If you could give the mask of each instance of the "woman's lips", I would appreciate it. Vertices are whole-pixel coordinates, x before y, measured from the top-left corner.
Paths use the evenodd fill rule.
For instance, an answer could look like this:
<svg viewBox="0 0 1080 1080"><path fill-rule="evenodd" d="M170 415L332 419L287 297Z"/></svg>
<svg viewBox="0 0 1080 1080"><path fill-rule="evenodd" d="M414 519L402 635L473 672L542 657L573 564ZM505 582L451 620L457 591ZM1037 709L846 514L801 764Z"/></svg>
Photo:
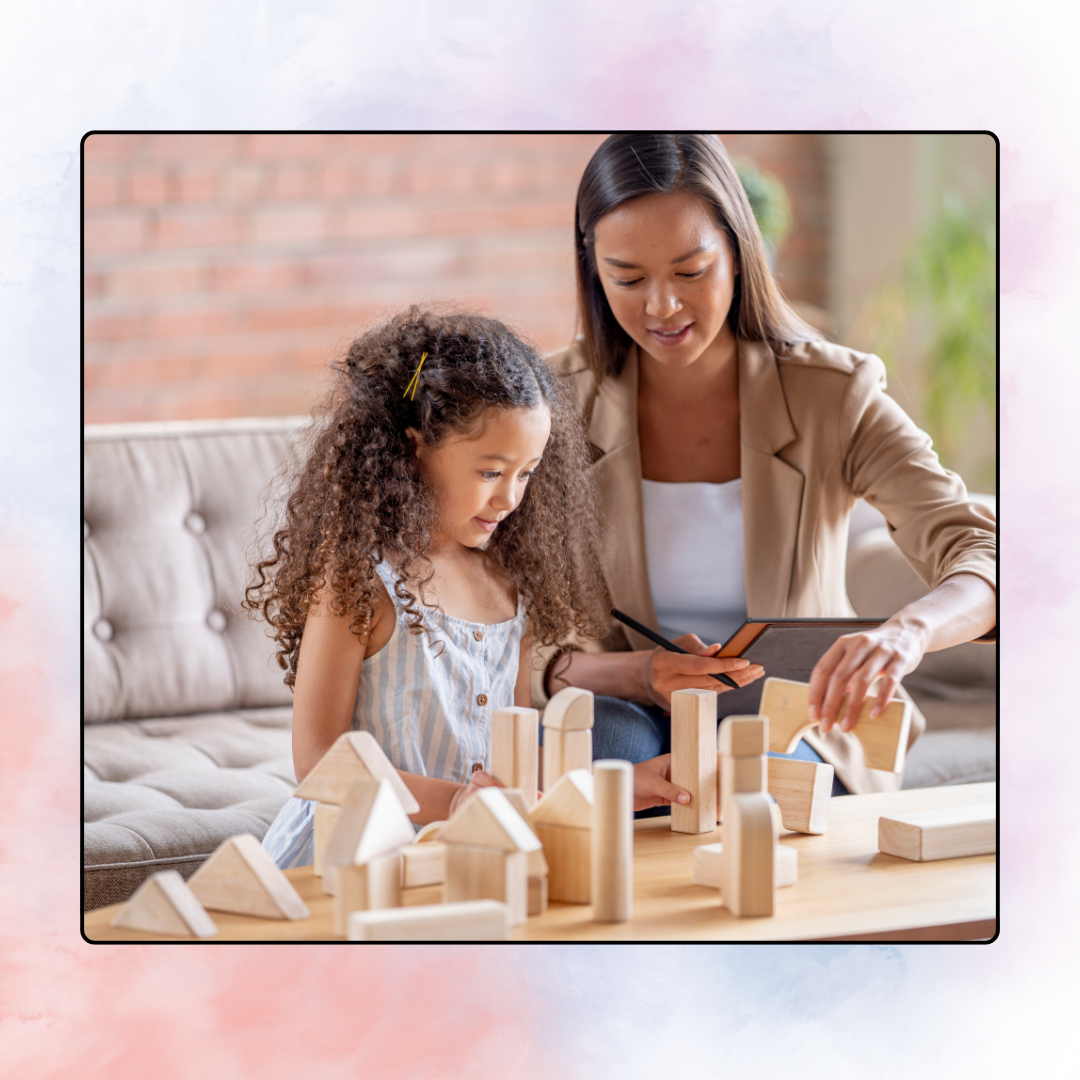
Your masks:
<svg viewBox="0 0 1080 1080"><path fill-rule="evenodd" d="M666 332L662 330L649 328L649 332L656 342L662 345L672 347L683 344L688 338L690 332L694 324L691 323L686 325L674 333Z"/></svg>
<svg viewBox="0 0 1080 1080"><path fill-rule="evenodd" d="M494 531L498 523L497 521L490 521L476 517L474 519L483 530L490 532Z"/></svg>

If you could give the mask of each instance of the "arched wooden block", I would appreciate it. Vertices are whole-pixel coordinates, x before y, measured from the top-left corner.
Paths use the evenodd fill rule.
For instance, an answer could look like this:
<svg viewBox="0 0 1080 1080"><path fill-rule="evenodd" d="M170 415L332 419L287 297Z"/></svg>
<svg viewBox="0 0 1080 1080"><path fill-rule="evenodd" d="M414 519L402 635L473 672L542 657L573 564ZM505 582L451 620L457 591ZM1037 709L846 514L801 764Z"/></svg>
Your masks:
<svg viewBox="0 0 1080 1080"><path fill-rule="evenodd" d="M867 768L896 773L903 769L911 721L911 703L899 698L892 700L877 718L871 719L869 714L875 700L869 697L864 703L852 732L862 746ZM764 685L759 712L769 718L769 750L778 753L791 753L804 733L818 723L809 719L808 684L768 677Z"/></svg>
<svg viewBox="0 0 1080 1080"><path fill-rule="evenodd" d="M729 803L731 815L725 814L724 833L724 860L720 903L738 917L773 915L774 889L775 838L770 799L765 793L734 794Z"/></svg>
<svg viewBox="0 0 1080 1080"><path fill-rule="evenodd" d="M543 727L563 731L573 731L591 729L593 725L593 714L594 696L592 691L574 687L566 687L551 697L543 713Z"/></svg>

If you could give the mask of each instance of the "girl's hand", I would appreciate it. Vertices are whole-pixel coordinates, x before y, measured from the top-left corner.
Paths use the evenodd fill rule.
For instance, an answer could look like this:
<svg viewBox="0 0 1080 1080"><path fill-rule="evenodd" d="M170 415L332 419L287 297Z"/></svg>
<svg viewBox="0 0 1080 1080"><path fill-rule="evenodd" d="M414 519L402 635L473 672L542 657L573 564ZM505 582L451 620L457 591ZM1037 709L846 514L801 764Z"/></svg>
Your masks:
<svg viewBox="0 0 1080 1080"><path fill-rule="evenodd" d="M634 765L634 811L641 810L656 806L669 805L674 802L684 805L690 803L690 794L686 790L671 783L671 754L666 754Z"/></svg>
<svg viewBox="0 0 1080 1080"><path fill-rule="evenodd" d="M820 659L811 674L808 693L809 715L812 720L820 720L820 730L824 735L838 722L841 731L849 732L854 726L872 683L877 679L881 680L870 716L875 719L892 699L902 677L918 666L926 650L926 634L920 627L891 620L876 628L840 637ZM838 715L845 694L850 695L843 715Z"/></svg>
<svg viewBox="0 0 1080 1080"><path fill-rule="evenodd" d="M505 786L485 771L477 770L471 774L470 780L467 785L461 785L459 790L455 794L450 803L449 812L450 816L473 795L482 788L491 786L501 788Z"/></svg>
<svg viewBox="0 0 1080 1080"><path fill-rule="evenodd" d="M764 668L741 658L716 658L715 654L721 647L720 643L706 646L696 634L685 634L673 641L692 655L677 654L659 647L639 654L642 658L642 668L639 675L639 699L669 711L672 691L684 689L708 689L722 693L732 689L709 676L725 672L742 687L764 675Z"/></svg>

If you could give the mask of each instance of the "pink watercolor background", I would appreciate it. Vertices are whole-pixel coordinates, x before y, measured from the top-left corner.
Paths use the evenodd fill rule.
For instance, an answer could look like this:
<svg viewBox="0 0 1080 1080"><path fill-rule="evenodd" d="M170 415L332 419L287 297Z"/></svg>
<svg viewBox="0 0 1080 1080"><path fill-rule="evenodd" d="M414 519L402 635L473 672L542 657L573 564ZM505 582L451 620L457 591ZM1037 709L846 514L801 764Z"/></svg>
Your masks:
<svg viewBox="0 0 1080 1080"><path fill-rule="evenodd" d="M0 150L0 339L5 373L0 408L0 615L4 734L0 771L0 1057L9 1076L147 1077L448 1077L633 1076L724 1069L771 1076L797 1060L803 1075L1067 1073L1078 885L1072 806L1080 728L1071 691L1075 649L1078 365L1073 355L1079 230L1071 71L1080 15L1064 5L816 0L739 4L676 0L616 4L611 0L463 0L447 5L316 0L297 10L261 1L165 3L155 16L132 0L44 5L16 0L7 9L0 61L6 135ZM90 947L79 937L78 336L78 139L90 128L227 127L439 127L991 129L1002 139L1001 444L1002 591L1001 596L1002 938L990 947L581 948L509 949Z"/></svg>

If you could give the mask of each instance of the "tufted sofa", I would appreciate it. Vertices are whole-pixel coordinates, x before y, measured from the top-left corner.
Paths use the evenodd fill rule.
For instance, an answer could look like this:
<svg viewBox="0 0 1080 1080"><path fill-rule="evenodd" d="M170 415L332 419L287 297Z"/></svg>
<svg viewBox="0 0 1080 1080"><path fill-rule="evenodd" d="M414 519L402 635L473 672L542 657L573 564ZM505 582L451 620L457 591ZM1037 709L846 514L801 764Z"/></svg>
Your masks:
<svg viewBox="0 0 1080 1080"><path fill-rule="evenodd" d="M188 877L226 837L247 831L261 838L295 785L291 754L291 699L262 626L239 609L256 528L264 507L279 505L280 478L302 443L306 421L290 418L89 426L84 433L84 667L83 720L84 910L125 900L151 872L169 867ZM929 657L906 682L928 718L928 730L910 754L905 787L990 779L996 772L995 647L970 645ZM895 610L924 591L873 511L861 503L853 523L848 572L849 594L858 613L872 615Z"/></svg>

